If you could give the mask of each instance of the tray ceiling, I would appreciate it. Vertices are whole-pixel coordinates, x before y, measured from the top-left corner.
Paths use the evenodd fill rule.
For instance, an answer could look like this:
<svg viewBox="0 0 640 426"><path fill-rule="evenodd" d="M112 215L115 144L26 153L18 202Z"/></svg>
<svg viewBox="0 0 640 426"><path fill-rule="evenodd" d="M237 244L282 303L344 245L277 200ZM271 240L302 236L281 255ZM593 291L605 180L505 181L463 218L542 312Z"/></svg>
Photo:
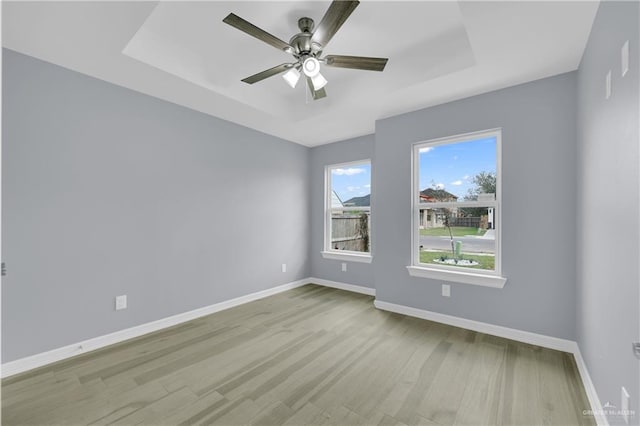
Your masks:
<svg viewBox="0 0 640 426"><path fill-rule="evenodd" d="M328 54L389 57L388 65L383 73L326 67L321 70L328 80L326 99L311 101L302 83L292 90L279 75L250 86L241 82L242 78L290 60L290 56L223 23L222 19L231 11L286 41L297 32L297 19L306 15L319 22L330 1L284 2L236 2L3 2L3 46L113 83L308 146L323 144L373 132L376 119L382 118L573 70L578 67L597 8L598 2L497 2L363 1L324 50Z"/></svg>

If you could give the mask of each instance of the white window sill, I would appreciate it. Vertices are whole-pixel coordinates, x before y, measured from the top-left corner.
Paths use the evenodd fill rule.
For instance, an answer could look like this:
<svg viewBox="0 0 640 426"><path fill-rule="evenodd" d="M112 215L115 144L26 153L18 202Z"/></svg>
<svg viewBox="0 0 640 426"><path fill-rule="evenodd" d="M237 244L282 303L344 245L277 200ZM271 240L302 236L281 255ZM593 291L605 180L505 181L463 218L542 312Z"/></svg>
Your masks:
<svg viewBox="0 0 640 426"><path fill-rule="evenodd" d="M328 251L322 251L321 253L323 258L327 259L347 261L365 263L372 263L372 256L368 254L359 254L351 252L345 253L346 252Z"/></svg>
<svg viewBox="0 0 640 426"><path fill-rule="evenodd" d="M413 266L407 266L407 270L411 276L416 277L427 278L460 283L496 288L503 288L507 280L506 278L501 276L480 274L468 272L454 271L433 268Z"/></svg>

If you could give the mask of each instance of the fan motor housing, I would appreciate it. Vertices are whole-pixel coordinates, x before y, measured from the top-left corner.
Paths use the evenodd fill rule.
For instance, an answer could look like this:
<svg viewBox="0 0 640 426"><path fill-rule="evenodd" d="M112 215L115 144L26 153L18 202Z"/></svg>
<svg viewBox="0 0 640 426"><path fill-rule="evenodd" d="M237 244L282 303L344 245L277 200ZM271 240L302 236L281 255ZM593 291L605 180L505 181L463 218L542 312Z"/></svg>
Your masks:
<svg viewBox="0 0 640 426"><path fill-rule="evenodd" d="M311 41L312 35L311 31L314 29L314 20L308 17L303 17L298 20L298 25L301 32L293 36L290 40L289 45L294 49L294 53L298 56L303 55L314 55L321 50L321 46Z"/></svg>

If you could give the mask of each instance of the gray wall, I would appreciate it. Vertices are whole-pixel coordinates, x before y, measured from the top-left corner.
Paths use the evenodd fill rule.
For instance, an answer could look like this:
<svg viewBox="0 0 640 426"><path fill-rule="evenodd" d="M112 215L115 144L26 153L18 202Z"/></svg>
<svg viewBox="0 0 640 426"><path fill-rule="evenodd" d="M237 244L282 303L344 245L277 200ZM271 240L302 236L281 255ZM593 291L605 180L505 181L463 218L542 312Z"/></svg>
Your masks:
<svg viewBox="0 0 640 426"><path fill-rule="evenodd" d="M324 248L324 174L325 166L340 163L368 159L372 159L372 180L377 170L373 158L374 138L373 134L344 141L311 148L310 184L311 208L311 249L310 253L311 275L314 277L368 287L374 287L373 269L372 264L352 262L347 262L347 272L341 272L341 265L343 261L326 259L322 258L321 252ZM371 241L371 251L375 254L377 239L372 234ZM375 201L372 197L372 212ZM372 223L377 220L372 214Z"/></svg>
<svg viewBox="0 0 640 426"><path fill-rule="evenodd" d="M636 416L631 424L640 424L640 362L632 355L631 342L639 340L640 278L638 268L640 263L639 154L639 60L639 2L601 2L578 74L578 175L577 340L593 381L602 403L608 402L620 408L620 387L624 386L630 393ZM630 41L630 70L625 77L621 76L620 50L626 39ZM612 97L605 101L605 76L608 70L612 70ZM611 424L622 424L621 417L609 416Z"/></svg>
<svg viewBox="0 0 640 426"><path fill-rule="evenodd" d="M575 156L576 126L575 114L576 74L569 73L378 121L375 136L375 172L372 186L375 200L372 236L375 240L374 273L377 298L384 301L567 339L575 339L575 214L576 163ZM409 277L406 267L411 261L411 218L409 212L411 201L411 143L447 136L502 127L502 170L503 274L509 279L503 289L497 289L452 283L450 299L441 297L441 281Z"/></svg>
<svg viewBox="0 0 640 426"><path fill-rule="evenodd" d="M9 271L2 284L2 358L4 362L265 289L309 276L308 148L267 135L107 83L7 50L3 50L3 101L2 252ZM114 312L114 296L128 294L129 309ZM288 273L281 273L281 263L288 263Z"/></svg>

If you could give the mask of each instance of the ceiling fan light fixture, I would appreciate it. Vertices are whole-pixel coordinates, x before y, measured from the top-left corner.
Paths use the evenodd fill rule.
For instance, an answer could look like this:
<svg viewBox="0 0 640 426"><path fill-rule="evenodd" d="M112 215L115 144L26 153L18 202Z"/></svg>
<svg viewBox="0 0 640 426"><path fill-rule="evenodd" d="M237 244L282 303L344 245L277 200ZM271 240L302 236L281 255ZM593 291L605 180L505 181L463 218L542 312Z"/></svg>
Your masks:
<svg viewBox="0 0 640 426"><path fill-rule="evenodd" d="M304 61L302 66L304 74L308 77L312 78L319 74L320 70L320 63L316 58L312 57L307 57Z"/></svg>
<svg viewBox="0 0 640 426"><path fill-rule="evenodd" d="M293 88L295 88L300 78L300 72L294 67L293 67L282 76L285 81Z"/></svg>
<svg viewBox="0 0 640 426"><path fill-rule="evenodd" d="M317 91L323 88L328 82L319 72L315 75L316 76L310 77L315 90Z"/></svg>
<svg viewBox="0 0 640 426"><path fill-rule="evenodd" d="M323 57L323 50L361 1L357 0L332 0L317 28L312 18L303 17L298 20L298 26L301 32L293 36L288 43L258 27L231 12L221 21L259 40L293 56L295 63L283 63L240 80L248 84L253 84L282 73L284 80L294 89L303 73L304 75L304 85L310 89L315 101L327 96L324 87L329 82L320 74L321 62L331 67L383 72L389 58L336 55L327 55Z"/></svg>

